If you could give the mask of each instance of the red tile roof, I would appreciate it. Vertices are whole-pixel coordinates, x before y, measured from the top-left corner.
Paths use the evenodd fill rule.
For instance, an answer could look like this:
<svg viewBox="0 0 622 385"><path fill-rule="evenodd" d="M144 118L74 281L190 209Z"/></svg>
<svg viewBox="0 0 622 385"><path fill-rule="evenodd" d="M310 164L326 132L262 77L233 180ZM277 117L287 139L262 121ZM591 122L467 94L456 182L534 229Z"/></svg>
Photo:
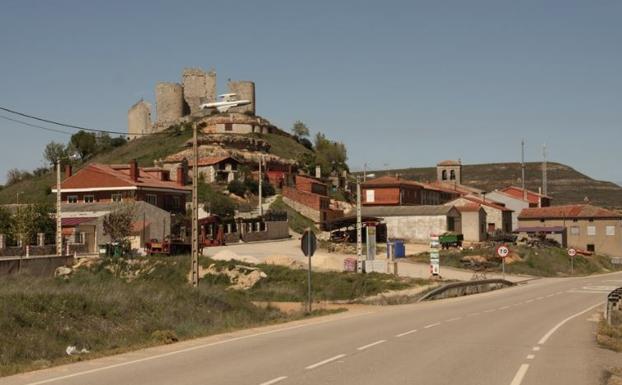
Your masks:
<svg viewBox="0 0 622 385"><path fill-rule="evenodd" d="M228 159L234 159L232 158L227 156L223 156L217 157L211 156L213 157L203 157L199 158L198 163L199 167L204 166L208 166L217 164ZM193 160L189 160L189 167L193 167Z"/></svg>
<svg viewBox="0 0 622 385"><path fill-rule="evenodd" d="M526 208L522 210L518 218L521 219L540 219L544 218L557 219L592 218L601 218L622 219L622 214L606 209L599 207L586 204L578 204L574 205L554 206L538 208Z"/></svg>
<svg viewBox="0 0 622 385"><path fill-rule="evenodd" d="M481 209L481 205L474 203L469 203L462 206L455 206L458 211L463 212L477 212Z"/></svg>
<svg viewBox="0 0 622 385"><path fill-rule="evenodd" d="M456 193L463 195L475 193L475 194L479 194L483 192L483 190L468 186L455 182L448 182L434 181L429 184L442 191Z"/></svg>
<svg viewBox="0 0 622 385"><path fill-rule="evenodd" d="M129 187L170 189L184 191L190 191L190 187L178 185L175 181L163 181L153 173L150 173L139 167L139 176L137 181L133 181L130 176L130 166L124 167L120 165L108 165L96 163L92 163L83 168L73 175L62 182L61 187L62 190L73 189L84 189L111 188L118 187L122 188Z"/></svg>
<svg viewBox="0 0 622 385"><path fill-rule="evenodd" d="M513 186L509 186L500 190L500 191L506 194L515 198L523 199L523 189L519 187ZM526 190L527 194L527 201L531 203L538 204L541 198L545 198L550 199L552 197L544 195L528 190Z"/></svg>
<svg viewBox="0 0 622 385"><path fill-rule="evenodd" d="M403 186L424 188L425 189L437 191L444 191L437 187L430 184L423 183L412 180L404 179L386 175L368 180L362 183L362 187L398 187Z"/></svg>
<svg viewBox="0 0 622 385"><path fill-rule="evenodd" d="M514 211L510 209L497 202L482 199L472 196L471 196L466 195L456 199L464 199L476 204L493 208L498 210L505 211ZM456 201L453 201L449 203L452 203ZM456 207L458 207L457 204ZM469 204L468 202L467 205Z"/></svg>

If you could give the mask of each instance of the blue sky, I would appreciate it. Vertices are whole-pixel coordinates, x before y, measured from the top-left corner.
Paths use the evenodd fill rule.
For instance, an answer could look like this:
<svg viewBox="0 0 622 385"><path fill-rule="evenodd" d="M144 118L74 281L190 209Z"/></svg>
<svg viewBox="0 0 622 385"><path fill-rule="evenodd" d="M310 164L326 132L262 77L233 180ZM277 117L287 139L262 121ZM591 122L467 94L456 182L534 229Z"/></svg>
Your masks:
<svg viewBox="0 0 622 385"><path fill-rule="evenodd" d="M228 78L256 81L258 113L287 130L295 120L302 120L315 132L320 131L347 144L351 169L360 169L365 162L369 168L429 166L443 159L461 158L466 164L520 160L520 139L525 138L527 161L539 161L542 143L547 143L550 160L566 163L593 177L622 182L620 146L622 142L622 22L622 2L618 1L320 1L88 1L8 1L4 1L0 18L0 106L79 125L125 131L127 109L141 97L153 101L156 81L179 81L183 67L215 68L221 92ZM0 119L0 184L9 168L31 169L42 165L42 149L50 140L67 141L67 136L26 127Z"/></svg>

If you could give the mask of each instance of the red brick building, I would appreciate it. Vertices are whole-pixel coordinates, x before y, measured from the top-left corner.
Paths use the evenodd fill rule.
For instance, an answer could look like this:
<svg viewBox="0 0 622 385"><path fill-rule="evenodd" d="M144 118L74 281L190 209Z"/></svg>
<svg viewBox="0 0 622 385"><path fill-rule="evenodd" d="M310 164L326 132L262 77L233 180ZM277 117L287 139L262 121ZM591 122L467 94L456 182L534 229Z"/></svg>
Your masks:
<svg viewBox="0 0 622 385"><path fill-rule="evenodd" d="M285 203L292 207L303 215L313 220L321 225L326 222L343 216L343 211L337 209L331 208L327 185L318 179L309 176L295 175L295 186L283 186L282 193Z"/></svg>
<svg viewBox="0 0 622 385"><path fill-rule="evenodd" d="M454 199L460 195L456 192L448 191L426 184L410 180L405 180L398 177L387 176L383 176L365 182L361 184L361 193L362 205L367 206L426 205L438 205Z"/></svg>
<svg viewBox="0 0 622 385"><path fill-rule="evenodd" d="M61 184L61 199L63 203L71 204L86 203L101 203L130 201L144 201L167 211L175 213L184 213L187 196L191 193L191 188L185 186L185 177L182 170L178 170L176 181L170 180L168 171L160 168L153 167L139 168L135 160L126 165L109 165L93 163L88 165L80 170L74 175L70 166L65 169L65 179ZM56 193L55 185L51 192Z"/></svg>

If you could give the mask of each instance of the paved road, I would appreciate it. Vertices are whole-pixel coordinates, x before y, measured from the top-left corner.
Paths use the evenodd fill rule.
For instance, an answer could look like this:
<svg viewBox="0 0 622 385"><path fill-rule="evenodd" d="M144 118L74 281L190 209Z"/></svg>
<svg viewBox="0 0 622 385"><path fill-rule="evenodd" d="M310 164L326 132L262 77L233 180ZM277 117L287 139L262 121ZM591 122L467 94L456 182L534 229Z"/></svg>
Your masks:
<svg viewBox="0 0 622 385"><path fill-rule="evenodd" d="M622 285L622 272L598 277L536 280L520 286L479 295L426 303L391 307L372 307L326 317L216 336L0 379L0 384L23 385L59 384L100 385L144 384L155 385L191 385L352 384L360 385L395 384L526 385L559 384L577 385L597 383L603 367L609 363L620 362L622 356L595 347L593 334L596 317L607 290Z"/></svg>

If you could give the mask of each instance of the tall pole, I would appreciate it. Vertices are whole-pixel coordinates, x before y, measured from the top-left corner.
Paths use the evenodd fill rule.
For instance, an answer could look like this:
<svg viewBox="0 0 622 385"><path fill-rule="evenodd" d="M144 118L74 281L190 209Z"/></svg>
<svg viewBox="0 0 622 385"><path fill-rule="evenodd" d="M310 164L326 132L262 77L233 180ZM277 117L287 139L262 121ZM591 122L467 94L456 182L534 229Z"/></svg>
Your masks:
<svg viewBox="0 0 622 385"><path fill-rule="evenodd" d="M263 184L262 177L262 168L263 156L260 156L259 161L259 170L258 191L258 201L259 199L258 208L259 216L263 216L262 197L262 182Z"/></svg>
<svg viewBox="0 0 622 385"><path fill-rule="evenodd" d="M521 142L521 185L523 193L523 200L527 200L527 194L525 182L525 165L524 154L524 150L525 144L523 139Z"/></svg>
<svg viewBox="0 0 622 385"><path fill-rule="evenodd" d="M56 255L61 257L62 253L62 230L61 207L61 161L59 157L56 162L56 225Z"/></svg>
<svg viewBox="0 0 622 385"><path fill-rule="evenodd" d="M548 195L547 178L547 161L546 144L544 144L543 147L543 154L542 175L542 182L543 186L542 187L542 192L544 196Z"/></svg>
<svg viewBox="0 0 622 385"><path fill-rule="evenodd" d="M312 313L312 304L311 283L311 272L312 268L311 263L311 253L309 253L308 260L308 313ZM307 242L308 250L311 250L311 228L308 228L308 233Z"/></svg>
<svg viewBox="0 0 622 385"><path fill-rule="evenodd" d="M198 287L199 279L199 250L198 227L198 148L197 129L197 125L193 123L193 152L192 185L192 241L191 282L193 287Z"/></svg>
<svg viewBox="0 0 622 385"><path fill-rule="evenodd" d="M362 226L361 203L361 192L360 179L358 175L356 178L357 201L356 202L356 229L357 243L356 247L357 257L357 272L363 272L362 246Z"/></svg>

